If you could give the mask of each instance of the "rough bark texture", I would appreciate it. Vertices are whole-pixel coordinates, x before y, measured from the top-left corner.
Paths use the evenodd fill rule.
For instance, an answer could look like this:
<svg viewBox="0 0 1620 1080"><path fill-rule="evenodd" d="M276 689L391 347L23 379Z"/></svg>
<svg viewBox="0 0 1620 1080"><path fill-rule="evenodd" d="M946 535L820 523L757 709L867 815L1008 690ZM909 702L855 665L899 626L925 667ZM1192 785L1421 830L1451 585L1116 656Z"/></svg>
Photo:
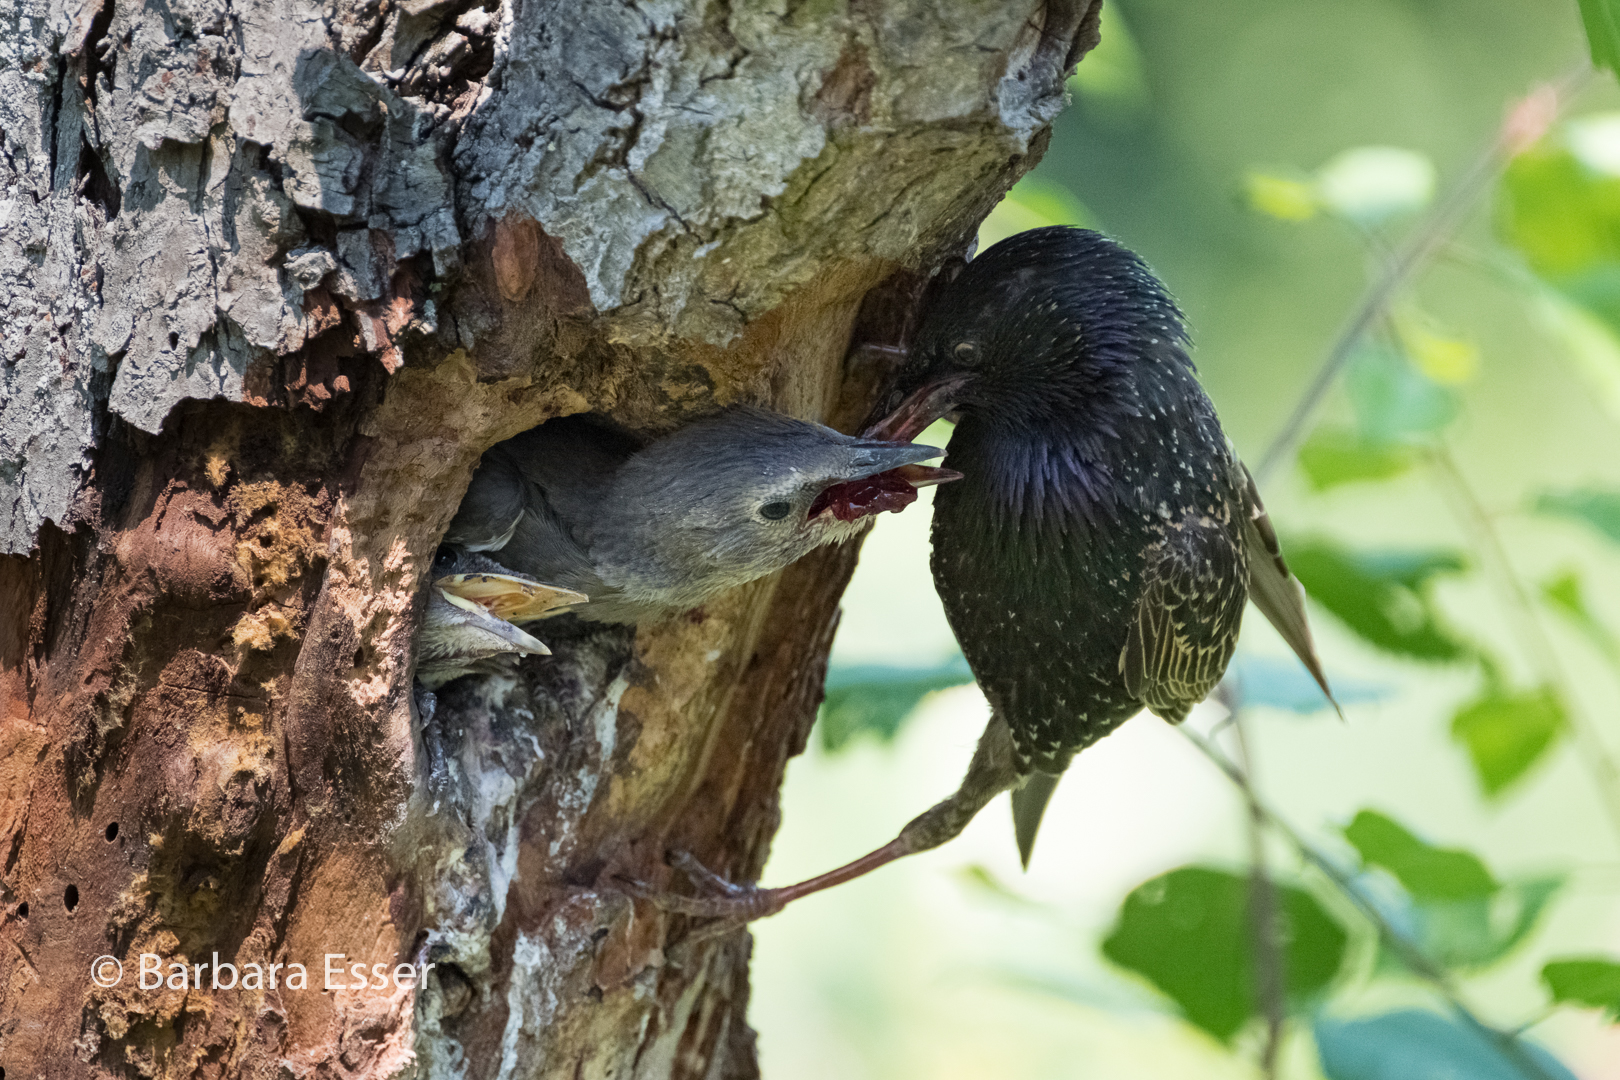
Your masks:
<svg viewBox="0 0 1620 1080"><path fill-rule="evenodd" d="M3 0L0 25L0 553L0 696L0 1076L753 1076L745 934L706 939L620 890L621 876L664 883L671 846L741 878L758 874L774 829L781 770L806 737L853 548L829 549L685 618L635 631L555 626L554 657L526 663L519 677L466 680L413 708L411 644L419 582L482 450L552 416L592 408L654 433L717 405L746 400L850 427L861 421L886 373L848 354L852 337L896 341L935 269L1042 149L1069 67L1095 39L1095 0L590 1L348 0ZM420 988L322 989L324 956L351 962L437 964ZM214 953L221 964L306 964L308 987L212 989ZM162 956L165 986L138 986L140 954ZM92 959L122 958L122 982L96 986ZM174 985L171 964L185 964L204 984Z"/></svg>

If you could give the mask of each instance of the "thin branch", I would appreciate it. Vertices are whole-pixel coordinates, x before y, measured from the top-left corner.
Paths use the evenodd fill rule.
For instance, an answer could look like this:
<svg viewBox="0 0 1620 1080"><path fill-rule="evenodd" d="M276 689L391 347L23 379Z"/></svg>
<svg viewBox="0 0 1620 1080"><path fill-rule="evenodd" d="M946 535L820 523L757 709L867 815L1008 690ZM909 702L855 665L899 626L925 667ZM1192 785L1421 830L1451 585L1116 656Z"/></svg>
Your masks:
<svg viewBox="0 0 1620 1080"><path fill-rule="evenodd" d="M1431 460L1459 514L1475 536L1513 618L1508 619L1524 651L1538 670L1543 683L1551 687L1566 707L1570 727L1580 748L1579 758L1591 776L1615 831L1620 834L1620 766L1580 703L1525 584L1515 571L1496 526L1445 444L1440 444L1432 451Z"/></svg>
<svg viewBox="0 0 1620 1080"><path fill-rule="evenodd" d="M1265 849L1266 814L1255 796L1254 761L1249 749L1241 702L1234 696L1230 713L1239 755L1238 766L1246 778L1241 787L1249 809L1247 828L1251 852L1250 915L1255 948L1257 997L1267 1024L1266 1038L1260 1057L1262 1076L1269 1080L1275 1080L1286 1014L1286 959L1281 950L1281 930L1275 884L1269 872Z"/></svg>
<svg viewBox="0 0 1620 1080"><path fill-rule="evenodd" d="M1592 74L1591 65L1583 61L1579 69L1554 82L1538 88L1514 107L1488 147L1445 198L1438 203L1389 260L1381 273L1371 282L1282 429L1265 451L1254 474L1262 485L1292 453L1307 432L1316 411L1348 361L1358 343L1408 281L1453 236L1512 156L1538 140L1556 119L1561 108Z"/></svg>
<svg viewBox="0 0 1620 1080"><path fill-rule="evenodd" d="M1242 770L1217 747L1184 726L1179 729L1240 791L1248 802L1262 814L1267 825L1289 841L1302 859L1322 872L1374 926L1383 942L1412 973L1433 986L1460 1021L1494 1043L1532 1080L1557 1080L1529 1053L1514 1032L1504 1031L1485 1022L1461 998L1450 974L1393 924L1353 877L1308 841L1284 819L1266 805L1253 790Z"/></svg>

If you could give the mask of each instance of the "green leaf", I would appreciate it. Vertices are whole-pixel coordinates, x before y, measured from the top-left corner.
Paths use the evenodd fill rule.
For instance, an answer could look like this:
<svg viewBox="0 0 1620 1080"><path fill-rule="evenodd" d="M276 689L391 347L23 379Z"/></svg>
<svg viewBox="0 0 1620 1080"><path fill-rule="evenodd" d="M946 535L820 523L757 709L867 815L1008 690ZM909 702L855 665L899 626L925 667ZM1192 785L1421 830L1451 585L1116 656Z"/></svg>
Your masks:
<svg viewBox="0 0 1620 1080"><path fill-rule="evenodd" d="M1349 483L1392 479L1409 471L1420 458L1420 451L1408 445L1369 442L1354 433L1340 430L1317 429L1300 449L1298 461L1314 491L1323 491Z"/></svg>
<svg viewBox="0 0 1620 1080"><path fill-rule="evenodd" d="M1236 699L1244 706L1261 706L1279 709L1301 715L1310 715L1330 709L1331 705L1314 679L1297 659L1264 657L1241 653L1229 665L1227 676L1233 682ZM1357 679L1337 672L1329 672L1328 677L1339 705L1383 701L1393 695L1392 685Z"/></svg>
<svg viewBox="0 0 1620 1080"><path fill-rule="evenodd" d="M1428 157L1415 151L1385 146L1362 146L1341 152L1317 171L1316 190L1321 204L1343 217L1366 226L1374 225L1398 214L1416 212L1431 200L1435 189L1436 169Z"/></svg>
<svg viewBox="0 0 1620 1080"><path fill-rule="evenodd" d="M1548 963L1542 968L1541 979L1548 987L1555 1003L1601 1008L1611 1021L1620 1020L1620 963L1602 958L1559 959Z"/></svg>
<svg viewBox="0 0 1620 1080"><path fill-rule="evenodd" d="M1315 185L1307 180L1252 169L1244 178L1244 194L1250 208L1275 219L1292 222L1307 221L1316 215L1318 207Z"/></svg>
<svg viewBox="0 0 1620 1080"><path fill-rule="evenodd" d="M959 654L942 664L927 668L880 665L834 666L829 669L824 700L817 720L823 747L830 751L840 750L852 739L864 733L876 736L881 743L891 741L922 698L933 691L971 683L973 679L964 659Z"/></svg>
<svg viewBox="0 0 1620 1080"><path fill-rule="evenodd" d="M1494 690L1457 712L1452 720L1451 735L1468 750L1485 795L1494 798L1523 776L1552 746L1566 728L1566 714L1553 690L1544 688L1531 693L1515 694Z"/></svg>
<svg viewBox="0 0 1620 1080"><path fill-rule="evenodd" d="M1572 491L1542 493L1534 507L1536 511L1545 514L1572 518L1584 522L1612 542L1620 543L1620 492L1591 489L1577 489Z"/></svg>
<svg viewBox="0 0 1620 1080"><path fill-rule="evenodd" d="M1620 75L1620 0L1578 0L1594 65Z"/></svg>
<svg viewBox="0 0 1620 1080"><path fill-rule="evenodd" d="M1114 963L1144 976L1179 1005L1188 1021L1228 1043L1256 1011L1249 879L1207 867L1181 867L1141 885L1124 900L1117 925L1102 945L1103 954ZM1309 893L1294 887L1276 886L1287 994L1294 1008L1302 1008L1332 982L1342 963L1348 936Z"/></svg>
<svg viewBox="0 0 1620 1080"><path fill-rule="evenodd" d="M1440 430L1455 419L1459 411L1458 399L1453 391L1429 378L1401 352L1385 346L1369 344L1360 348L1352 358L1346 376L1346 387L1356 414L1359 433L1364 441L1377 444L1413 442Z"/></svg>
<svg viewBox="0 0 1620 1080"><path fill-rule="evenodd" d="M1583 585L1577 571L1566 570L1541 585L1541 592L1544 600L1573 624L1598 650L1614 660L1620 661L1620 642L1609 628L1596 617L1585 600Z"/></svg>
<svg viewBox="0 0 1620 1080"><path fill-rule="evenodd" d="M1547 142L1515 156L1504 173L1498 230L1503 239L1523 255L1531 270L1565 297L1592 312L1613 328L1620 328L1620 172L1604 154L1592 152L1579 124L1566 125L1564 142Z"/></svg>
<svg viewBox="0 0 1620 1080"><path fill-rule="evenodd" d="M1312 598L1330 611L1360 637L1384 651L1414 659L1430 661L1460 661L1473 655L1473 649L1444 626L1430 594L1431 580L1441 574L1459 572L1466 566L1461 556L1449 551L1410 551L1354 552L1324 540L1293 542L1284 547L1289 565Z"/></svg>
<svg viewBox="0 0 1620 1080"><path fill-rule="evenodd" d="M1504 1034L1499 1038L1465 1023L1421 1010L1401 1010L1351 1022L1319 1018L1313 1026L1324 1076L1331 1080L1576 1080L1575 1075L1543 1049L1523 1039Z"/></svg>
<svg viewBox="0 0 1620 1080"><path fill-rule="evenodd" d="M1436 848L1421 840L1394 820L1378 812L1363 809L1343 832L1366 863L1382 867L1392 873L1412 897L1420 902L1435 900L1462 900L1493 895L1500 887L1478 856L1462 850Z"/></svg>
<svg viewBox="0 0 1620 1080"><path fill-rule="evenodd" d="M1428 958L1448 969L1458 971L1480 970L1505 958L1528 937L1565 881L1557 876L1508 881L1493 896L1414 903L1398 911L1385 913ZM1380 971L1405 973L1406 963L1386 949L1379 958Z"/></svg>

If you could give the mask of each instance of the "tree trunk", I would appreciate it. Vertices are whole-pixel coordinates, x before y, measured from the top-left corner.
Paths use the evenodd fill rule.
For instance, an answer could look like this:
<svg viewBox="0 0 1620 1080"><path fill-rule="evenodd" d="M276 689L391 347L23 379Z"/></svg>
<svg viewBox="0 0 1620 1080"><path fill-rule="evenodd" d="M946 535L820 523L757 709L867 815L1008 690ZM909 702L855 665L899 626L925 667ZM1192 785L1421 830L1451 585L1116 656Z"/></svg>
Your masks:
<svg viewBox="0 0 1620 1080"><path fill-rule="evenodd" d="M6 0L0 36L0 553L0 682L0 1076L751 1077L746 933L709 937L625 894L619 881L671 882L664 852L678 847L743 880L758 875L772 834L784 761L803 747L855 545L826 550L686 617L634 630L581 626L511 678L466 679L413 707L412 638L422 577L482 450L549 417L592 408L649 433L744 399L849 428L863 420L888 372L849 353L851 340L899 341L934 267L963 250L981 216L1042 151L1068 68L1095 39L1096 0L771 3L518 0L490 10L466 0L178 0Z"/></svg>

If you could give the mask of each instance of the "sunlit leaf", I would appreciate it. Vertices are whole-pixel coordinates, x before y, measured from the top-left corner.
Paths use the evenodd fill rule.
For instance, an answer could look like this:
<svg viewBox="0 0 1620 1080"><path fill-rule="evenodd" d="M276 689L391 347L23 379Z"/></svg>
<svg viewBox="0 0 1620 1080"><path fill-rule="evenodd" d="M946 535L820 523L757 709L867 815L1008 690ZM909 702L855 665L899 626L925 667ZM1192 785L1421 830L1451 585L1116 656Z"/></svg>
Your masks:
<svg viewBox="0 0 1620 1080"><path fill-rule="evenodd" d="M1421 458L1417 448L1404 444L1368 442L1352 432L1332 429L1317 429L1299 450L1298 461L1313 490L1323 491L1348 483L1391 479L1408 471Z"/></svg>
<svg viewBox="0 0 1620 1080"><path fill-rule="evenodd" d="M1063 185L1032 174L1020 180L1003 198L979 227L977 247L981 251L1005 238L1032 229L1058 225L1089 225L1092 217L1075 196Z"/></svg>
<svg viewBox="0 0 1620 1080"><path fill-rule="evenodd" d="M825 696L817 722L823 747L830 751L838 750L860 734L871 734L883 742L892 740L905 720L925 695L933 691L972 682L972 675L959 653L948 662L928 668L879 665L833 666L828 673Z"/></svg>
<svg viewBox="0 0 1620 1080"><path fill-rule="evenodd" d="M1424 1011L1402 1010L1350 1022L1319 1018L1313 1026L1323 1071L1328 1080L1576 1080L1575 1075L1543 1049L1522 1039L1488 1033L1462 1022Z"/></svg>
<svg viewBox="0 0 1620 1080"><path fill-rule="evenodd" d="M1385 443L1411 441L1438 431L1457 417L1459 406L1455 393L1427 376L1402 354L1385 346L1369 344L1360 348L1352 359L1346 375L1346 385L1357 419L1358 430L1365 441Z"/></svg>
<svg viewBox="0 0 1620 1080"><path fill-rule="evenodd" d="M1575 518L1592 527L1610 541L1620 544L1620 492L1592 489L1577 489L1572 491L1543 493L1536 501L1535 508L1540 513Z"/></svg>
<svg viewBox="0 0 1620 1080"><path fill-rule="evenodd" d="M1249 879L1206 867L1181 867L1141 885L1124 900L1117 925L1102 945L1103 954L1114 963L1141 974L1179 1005L1189 1022L1228 1042L1257 1011ZM1275 888L1289 1003L1300 1008L1331 983L1341 966L1347 940L1346 932L1304 890L1280 885Z"/></svg>
<svg viewBox="0 0 1620 1080"><path fill-rule="evenodd" d="M1392 819L1378 812L1363 809L1343 832L1365 862L1389 870L1413 898L1420 901L1437 900L1462 900L1493 895L1500 887L1478 856L1462 850L1437 848L1423 841Z"/></svg>
<svg viewBox="0 0 1620 1080"><path fill-rule="evenodd" d="M1280 220L1296 222L1308 220L1316 215L1318 208L1315 186L1308 181L1257 171L1249 171L1244 180L1246 200L1251 209Z"/></svg>
<svg viewBox="0 0 1620 1080"><path fill-rule="evenodd" d="M1541 584L1541 593L1545 601L1566 618L1599 650L1614 659L1620 659L1620 641L1609 628L1594 615L1586 601L1580 577L1575 570L1566 570Z"/></svg>
<svg viewBox="0 0 1620 1080"><path fill-rule="evenodd" d="M1257 656L1245 653L1236 657L1228 668L1227 677L1235 683L1237 697L1243 705L1275 708L1301 715L1309 715L1332 708L1313 678L1297 660ZM1352 678L1336 672L1328 672L1329 682L1340 705L1381 701L1393 696L1394 689L1391 685Z"/></svg>
<svg viewBox="0 0 1620 1080"><path fill-rule="evenodd" d="M1578 0L1594 65L1620 75L1620 0Z"/></svg>
<svg viewBox="0 0 1620 1080"><path fill-rule="evenodd" d="M1549 140L1515 157L1504 174L1499 230L1505 241L1523 254L1532 271L1569 299L1604 320L1611 329L1620 329L1620 177L1591 167L1568 146Z"/></svg>
<svg viewBox="0 0 1620 1080"><path fill-rule="evenodd" d="M1605 958L1571 958L1549 962L1542 968L1541 979L1548 987L1555 1002L1602 1009L1610 1020L1620 1020L1620 963Z"/></svg>
<svg viewBox="0 0 1620 1080"><path fill-rule="evenodd" d="M1402 345L1411 361L1425 377L1441 385L1458 385L1469 381L1477 372L1480 360L1479 350L1472 342L1445 332L1415 313L1407 312L1396 318L1395 325Z"/></svg>
<svg viewBox="0 0 1620 1080"><path fill-rule="evenodd" d="M1361 638L1387 652L1419 660L1456 661L1472 655L1471 649L1442 624L1429 592L1432 579L1441 574L1458 572L1465 567L1461 556L1447 551L1392 551L1357 553L1323 540L1294 541L1285 546L1288 562L1311 598L1330 611Z"/></svg>
<svg viewBox="0 0 1620 1080"><path fill-rule="evenodd" d="M1485 794L1495 798L1526 773L1553 745L1566 728L1566 716L1561 703L1550 689L1543 688L1539 691L1517 694L1494 690L1455 713L1451 727L1452 737L1463 744L1468 751Z"/></svg>
<svg viewBox="0 0 1620 1080"><path fill-rule="evenodd" d="M1318 170L1316 192L1321 204L1341 216L1365 225L1375 224L1396 215L1420 210L1432 199L1436 180L1435 167L1428 157L1415 151L1385 146L1365 146L1343 151Z"/></svg>

